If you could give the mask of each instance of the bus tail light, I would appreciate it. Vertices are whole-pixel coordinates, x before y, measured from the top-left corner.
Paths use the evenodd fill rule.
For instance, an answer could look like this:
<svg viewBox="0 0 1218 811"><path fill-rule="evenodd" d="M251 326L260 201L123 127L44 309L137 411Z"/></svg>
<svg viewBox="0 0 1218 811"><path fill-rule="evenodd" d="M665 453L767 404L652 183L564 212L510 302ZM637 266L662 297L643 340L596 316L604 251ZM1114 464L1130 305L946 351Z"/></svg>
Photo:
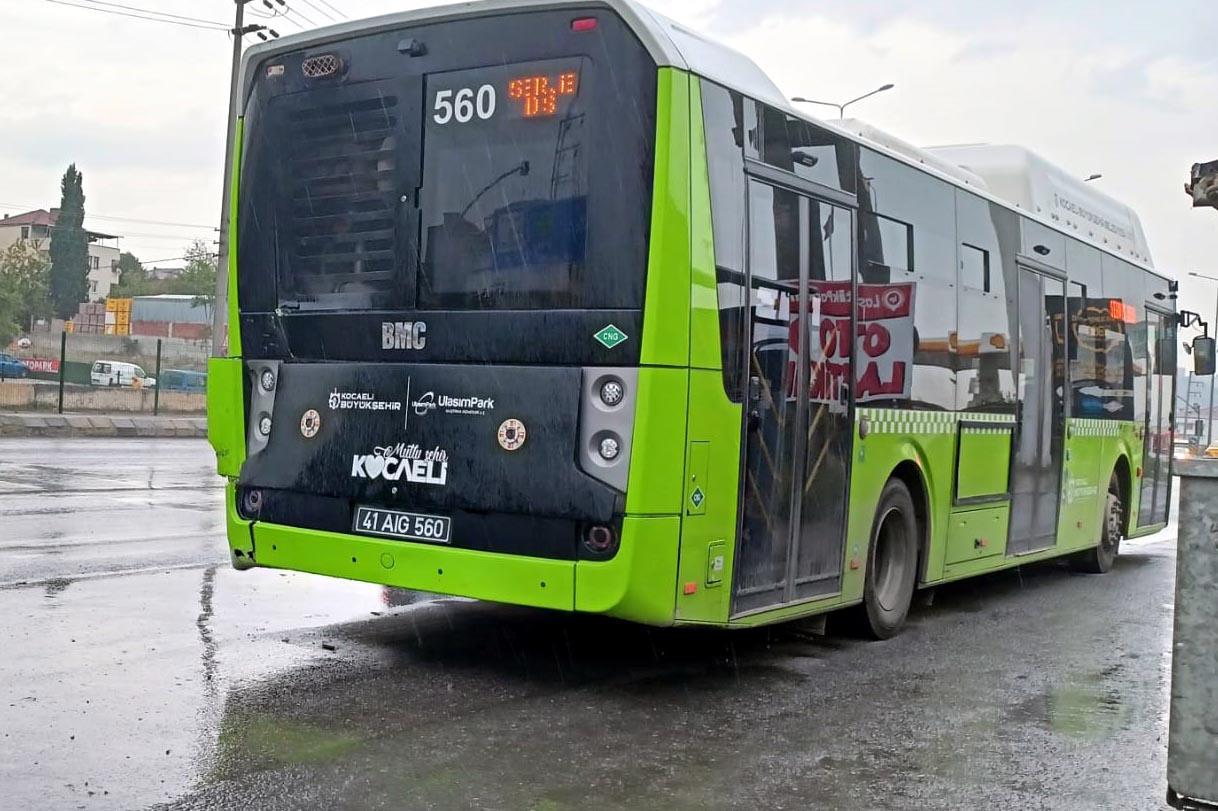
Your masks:
<svg viewBox="0 0 1218 811"><path fill-rule="evenodd" d="M599 440L598 447L598 451L601 457L607 461L612 461L617 458L620 452L620 440L616 437L612 435L606 435Z"/></svg>
<svg viewBox="0 0 1218 811"><path fill-rule="evenodd" d="M596 29L597 25L597 19L592 16L587 18L576 18L571 23L571 30L574 32L588 32Z"/></svg>
<svg viewBox="0 0 1218 811"><path fill-rule="evenodd" d="M247 434L246 457L250 457L264 450L267 446L274 421L275 401L280 380L280 361L257 361L247 364L247 373L249 377L249 384L246 388L249 400L246 412L250 416Z"/></svg>
<svg viewBox="0 0 1218 811"><path fill-rule="evenodd" d="M582 380L578 457L580 468L586 473L620 491L625 492L628 476L633 430L636 393L638 386L638 368L584 368Z"/></svg>

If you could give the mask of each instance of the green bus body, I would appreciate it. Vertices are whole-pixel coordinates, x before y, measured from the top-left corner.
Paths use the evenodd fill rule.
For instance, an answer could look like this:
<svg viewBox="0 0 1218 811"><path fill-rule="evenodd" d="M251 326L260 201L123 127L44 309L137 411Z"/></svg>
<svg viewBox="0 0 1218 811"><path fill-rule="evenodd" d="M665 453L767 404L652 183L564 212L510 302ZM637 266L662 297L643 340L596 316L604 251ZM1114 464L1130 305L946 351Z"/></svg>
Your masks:
<svg viewBox="0 0 1218 811"><path fill-rule="evenodd" d="M741 532L747 405L732 400L725 389L723 342L701 77L670 67L658 68L653 198L631 457L617 554L606 560L559 560L322 531L242 518L236 482L247 454L249 373L241 354L238 251L228 251L228 344L234 356L213 358L208 369L209 438L217 454L219 474L226 477L227 535L234 566L296 570L404 588L542 608L603 614L650 625L754 626L857 605L862 600L868 547L881 491L893 476L905 481L918 504L924 536L918 586L924 587L1096 547L1109 480L1115 475L1123 492L1125 537L1154 533L1165 524L1139 521L1146 425L1143 421L1065 417L1062 479L1055 544L1027 554L1007 554L1012 421L989 414L994 426L978 425L979 414L952 410L908 410L856 404L850 409L844 543L833 592L739 611L733 600ZM239 172L233 170L230 241L238 239ZM238 119L234 165L240 166L245 130Z"/></svg>

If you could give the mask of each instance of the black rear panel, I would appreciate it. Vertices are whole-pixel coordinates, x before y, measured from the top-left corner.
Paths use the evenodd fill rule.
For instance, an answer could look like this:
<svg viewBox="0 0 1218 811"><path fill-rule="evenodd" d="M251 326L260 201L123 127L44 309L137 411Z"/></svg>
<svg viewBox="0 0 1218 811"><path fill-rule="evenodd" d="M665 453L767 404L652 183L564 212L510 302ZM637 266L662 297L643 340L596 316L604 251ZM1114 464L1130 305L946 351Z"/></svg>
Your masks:
<svg viewBox="0 0 1218 811"><path fill-rule="evenodd" d="M273 427L263 449L255 443L239 477L241 493L258 489L262 502L255 511L243 506L248 517L314 529L351 532L355 507L363 505L452 517L454 546L554 557L575 557L579 530L593 523L610 524L623 509L623 494L585 474L578 465L581 370L568 368L430 364L283 363L278 366L274 396L254 399L253 430L265 412ZM524 438L515 448L501 437L503 425L510 420L524 427ZM257 387L261 364L252 363L251 387Z"/></svg>
<svg viewBox="0 0 1218 811"><path fill-rule="evenodd" d="M576 464L581 373L579 369L551 368L383 364L369 365L308 363L282 365L273 409L274 427L265 450L249 457L242 472L242 483L276 489L297 490L385 505L440 511L459 509L540 514L586 520L610 520L616 492L583 473ZM424 453L439 450L446 456L439 481L411 482L353 470L353 459L400 445L419 447ZM511 417L527 427L527 439L518 450L504 451L497 439L498 426ZM312 409L320 416L320 430L309 438L299 427L303 415ZM444 406L442 398L482 400L482 407ZM392 405L362 407L364 400Z"/></svg>
<svg viewBox="0 0 1218 811"><path fill-rule="evenodd" d="M419 25L270 57L256 66L252 92L246 104L238 230L238 290L245 356L308 360L469 361L557 364L636 363L648 250L656 102L656 66L624 23L602 8L508 14ZM426 323L426 340L420 345L383 347L380 328L385 323ZM592 335L610 323L630 337L609 353ZM595 30L572 31L574 17L597 17Z"/></svg>

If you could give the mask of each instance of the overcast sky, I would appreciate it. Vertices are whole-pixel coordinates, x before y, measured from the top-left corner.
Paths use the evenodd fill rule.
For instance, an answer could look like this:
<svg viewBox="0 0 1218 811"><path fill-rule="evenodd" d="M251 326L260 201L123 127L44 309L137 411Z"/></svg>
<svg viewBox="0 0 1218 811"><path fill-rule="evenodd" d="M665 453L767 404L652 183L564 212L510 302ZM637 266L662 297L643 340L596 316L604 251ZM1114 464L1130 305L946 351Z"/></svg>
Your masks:
<svg viewBox="0 0 1218 811"><path fill-rule="evenodd" d="M757 61L787 94L842 100L892 81L897 88L853 107L850 113L917 144L984 142L1023 144L1079 176L1103 173L1099 186L1141 213L1157 268L1182 278L1182 305L1212 312L1218 283L1189 281L1187 270L1218 274L1218 211L1190 209L1182 190L1191 163L1218 158L1218 54L1212 41L1213 0L888 0L665 0L654 7L743 51ZM191 237L215 238L208 226L218 218L230 46L226 33L122 18L35 0L0 0L0 42L8 75L0 87L0 213L56 205L61 171L73 160L83 172L89 214L185 224L171 226L92 217L91 228L127 235L122 245L148 260L178 257ZM231 24L231 0L112 0L119 3ZM325 22L323 0L289 0L291 16L272 22L283 34ZM431 3L414 0L327 0L352 19Z"/></svg>

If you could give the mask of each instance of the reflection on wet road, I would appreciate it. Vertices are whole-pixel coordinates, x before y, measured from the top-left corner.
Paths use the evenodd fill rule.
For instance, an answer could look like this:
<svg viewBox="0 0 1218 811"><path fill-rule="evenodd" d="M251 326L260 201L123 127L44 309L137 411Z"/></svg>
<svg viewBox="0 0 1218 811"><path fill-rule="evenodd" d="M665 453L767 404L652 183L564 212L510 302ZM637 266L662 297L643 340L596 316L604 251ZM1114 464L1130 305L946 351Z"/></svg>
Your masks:
<svg viewBox="0 0 1218 811"><path fill-rule="evenodd" d="M828 808L1156 808L1162 796L1174 545L1163 539L1131 544L1110 576L1087 578L1047 564L940 589L932 607L919 609L905 635L884 644L810 635L795 625L750 632L658 631L614 622L419 595L306 575L229 569L222 539L221 497L206 444L184 440L0 441L0 614L7 646L0 663L1 806L20 808L504 808L721 807Z"/></svg>

